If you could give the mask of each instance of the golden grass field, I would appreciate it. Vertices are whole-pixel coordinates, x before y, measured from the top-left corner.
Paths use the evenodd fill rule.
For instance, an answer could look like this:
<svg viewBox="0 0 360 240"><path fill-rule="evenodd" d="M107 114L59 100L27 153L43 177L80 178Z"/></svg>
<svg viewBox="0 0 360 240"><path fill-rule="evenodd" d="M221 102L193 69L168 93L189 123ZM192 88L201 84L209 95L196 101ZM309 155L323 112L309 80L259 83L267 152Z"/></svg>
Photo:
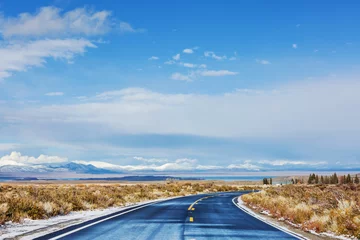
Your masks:
<svg viewBox="0 0 360 240"><path fill-rule="evenodd" d="M350 184L345 185L290 185L279 187L270 187L259 192L243 195L242 199L247 206L258 211L268 211L273 218L280 219L292 225L296 225L300 228L307 231L312 230L318 232L331 232L340 235L349 235L360 239L360 185Z"/></svg>
<svg viewBox="0 0 360 240"><path fill-rule="evenodd" d="M182 196L201 193L230 191L245 190L253 189L254 187L243 187L226 183L200 182L180 182L134 183L81 183L24 183L0 184L0 225L8 221L21 222L23 218L38 219L44 219L59 215L64 215L74 211L98 209L119 206L124 206L144 201L177 196Z"/></svg>

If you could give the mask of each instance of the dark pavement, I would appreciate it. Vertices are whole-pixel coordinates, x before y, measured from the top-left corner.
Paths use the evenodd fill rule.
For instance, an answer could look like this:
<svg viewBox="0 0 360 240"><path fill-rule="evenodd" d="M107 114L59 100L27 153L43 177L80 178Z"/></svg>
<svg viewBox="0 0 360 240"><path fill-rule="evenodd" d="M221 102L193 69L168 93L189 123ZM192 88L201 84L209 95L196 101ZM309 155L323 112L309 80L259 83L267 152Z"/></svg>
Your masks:
<svg viewBox="0 0 360 240"><path fill-rule="evenodd" d="M243 191L236 193L226 193L190 196L157 203L137 209L138 207L131 208L129 212L119 216L94 224L96 220L72 227L38 238L38 240L49 239L61 239L100 240L136 239L139 240L151 239L162 240L175 240L180 239L191 240L214 239L296 239L296 238L269 225L247 214L234 205L232 199L244 193ZM119 211L120 213L129 211L129 210ZM90 223L95 225L87 227Z"/></svg>

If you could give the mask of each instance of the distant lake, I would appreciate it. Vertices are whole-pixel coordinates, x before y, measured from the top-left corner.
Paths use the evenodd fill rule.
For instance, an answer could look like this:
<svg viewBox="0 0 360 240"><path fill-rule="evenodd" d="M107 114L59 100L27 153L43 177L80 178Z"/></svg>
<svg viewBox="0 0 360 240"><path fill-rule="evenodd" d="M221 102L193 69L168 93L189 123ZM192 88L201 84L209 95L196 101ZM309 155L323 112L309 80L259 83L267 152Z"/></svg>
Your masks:
<svg viewBox="0 0 360 240"><path fill-rule="evenodd" d="M272 176L196 176L205 180L213 180L230 181L260 181L264 178L275 178Z"/></svg>

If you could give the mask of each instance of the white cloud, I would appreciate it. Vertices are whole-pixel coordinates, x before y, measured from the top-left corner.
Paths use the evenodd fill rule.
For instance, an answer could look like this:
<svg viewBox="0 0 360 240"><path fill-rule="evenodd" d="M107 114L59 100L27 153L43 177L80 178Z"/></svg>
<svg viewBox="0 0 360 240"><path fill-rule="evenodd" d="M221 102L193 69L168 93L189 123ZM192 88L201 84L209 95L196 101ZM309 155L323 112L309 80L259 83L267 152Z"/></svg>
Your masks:
<svg viewBox="0 0 360 240"><path fill-rule="evenodd" d="M231 164L228 166L226 167L229 169L241 169L246 170L259 171L261 168L258 166L251 163L251 160L246 160L241 164Z"/></svg>
<svg viewBox="0 0 360 240"><path fill-rule="evenodd" d="M208 57L218 60L224 60L228 58L224 55L225 56L219 56L214 53L215 52L210 51L206 51L205 53L204 51L204 56L207 57Z"/></svg>
<svg viewBox="0 0 360 240"><path fill-rule="evenodd" d="M127 165L122 165L99 161L85 161L81 160L71 161L78 164L90 165L90 164L98 168L119 171L157 171L161 172L166 171L191 171L232 170L258 171L263 170L270 170L278 167L291 166L311 166L326 165L328 162L308 162L302 161L280 160L266 160L258 161L255 163L251 160L246 160L241 163L224 166L214 165L203 165L199 164L197 159L181 158L172 161L162 158L155 158L133 157L134 160L141 162L141 164ZM0 167L9 165L14 166L43 166L40 164L51 164L68 162L68 159L63 157L55 156L40 155L39 157L24 156L18 152L13 152L9 155L6 155L0 158Z"/></svg>
<svg viewBox="0 0 360 240"><path fill-rule="evenodd" d="M1 130L3 139L12 138L46 142L47 138L61 142L73 139L69 132L76 133L77 141L101 141L96 138L89 137L89 132L102 138L132 134L186 135L216 138L218 137L279 144L292 149L296 153L303 153L307 156L315 156L321 160L320 154L324 154L340 156L344 152L351 152L355 154L360 148L360 114L358 110L360 102L360 83L357 77L351 78L344 76L339 76L335 79L331 78L324 80L314 79L277 85L272 88L243 90L227 92L213 95L194 93L174 93L170 94L152 91L148 89L123 89L99 94L90 98L85 102L78 102L62 104L45 104L29 105L7 108L1 104L0 126L7 126ZM132 156L143 154L135 151ZM252 165L259 165L253 161Z"/></svg>
<svg viewBox="0 0 360 240"><path fill-rule="evenodd" d="M96 96L91 99L94 101L114 100L137 101L153 101L157 102L158 101L162 102L165 101L169 103L174 103L174 104L183 102L184 98L184 94L172 95L164 95L141 88L126 88L126 89L111 91L104 92L96 95Z"/></svg>
<svg viewBox="0 0 360 240"><path fill-rule="evenodd" d="M125 33L140 33L145 31L145 29L136 29L132 27L129 23L125 22L120 22L119 26L120 28L120 32Z"/></svg>
<svg viewBox="0 0 360 240"><path fill-rule="evenodd" d="M153 56L148 59L149 60L158 60L160 58L156 56Z"/></svg>
<svg viewBox="0 0 360 240"><path fill-rule="evenodd" d="M292 44L292 48L297 49L298 48L297 44Z"/></svg>
<svg viewBox="0 0 360 240"><path fill-rule="evenodd" d="M256 62L260 64L266 65L271 64L268 60L266 60L256 59Z"/></svg>
<svg viewBox="0 0 360 240"><path fill-rule="evenodd" d="M151 158L137 157L133 157L135 160L144 162L149 163L164 163L169 161L166 159Z"/></svg>
<svg viewBox="0 0 360 240"><path fill-rule="evenodd" d="M180 73L176 72L177 73L173 73L171 76L172 81L173 80L188 81L192 81L192 80L188 75L184 75Z"/></svg>
<svg viewBox="0 0 360 240"><path fill-rule="evenodd" d="M175 61L171 60L164 62L164 64L171 65L177 63Z"/></svg>
<svg viewBox="0 0 360 240"><path fill-rule="evenodd" d="M182 65L185 67L190 68L194 68L198 65L195 64L189 63L184 63Z"/></svg>
<svg viewBox="0 0 360 240"><path fill-rule="evenodd" d="M177 62L173 60L169 60L169 61L164 62L164 64L169 65L178 64L176 65L182 66L188 68L204 68L208 67L204 64L201 64L199 65L191 63Z"/></svg>
<svg viewBox="0 0 360 240"><path fill-rule="evenodd" d="M45 94L47 96L62 96L65 94L62 92L50 92Z"/></svg>
<svg viewBox="0 0 360 240"><path fill-rule="evenodd" d="M239 73L235 72L234 72L226 70L203 70L205 71L201 71L200 74L201 76L212 77L225 76L232 75L236 75Z"/></svg>
<svg viewBox="0 0 360 240"><path fill-rule="evenodd" d="M99 35L108 32L111 28L110 11L98 11L96 12L86 8L79 8L66 12L62 12L60 8L51 7L46 7L40 8L38 12L34 14L26 13L22 13L15 17L4 18L0 19L0 33L6 38L17 36L26 36L30 37L33 36L37 37L42 36L46 37L50 36L71 35Z"/></svg>
<svg viewBox="0 0 360 240"><path fill-rule="evenodd" d="M0 166L11 165L17 165L19 166L36 164L53 163L59 163L68 161L67 158L57 157L59 156L54 156L40 155L39 157L23 156L18 152L13 152L9 155L6 155L0 158Z"/></svg>
<svg viewBox="0 0 360 240"><path fill-rule="evenodd" d="M194 52L193 49L185 49L184 48L183 53L192 54Z"/></svg>
<svg viewBox="0 0 360 240"><path fill-rule="evenodd" d="M25 71L32 67L36 67L43 66L47 58L52 58L56 60L61 59L71 62L76 55L85 53L87 48L95 48L96 46L88 40L82 39L48 39L44 40L38 40L25 43L14 43L0 47L0 56L7 56L0 59L0 79L11 76L13 72Z"/></svg>
<svg viewBox="0 0 360 240"><path fill-rule="evenodd" d="M172 57L175 61L181 60L180 59L180 54L177 54Z"/></svg>
<svg viewBox="0 0 360 240"><path fill-rule="evenodd" d="M77 163L89 165L90 164L96 167L101 168L112 170L127 171L189 171L199 169L204 169L204 166L198 165L196 159L190 159L184 158L182 159L178 159L172 162L168 162L161 165L152 164L148 165L117 165L104 162L90 161L89 162L85 161L73 161Z"/></svg>
<svg viewBox="0 0 360 240"><path fill-rule="evenodd" d="M275 166L295 165L312 165L310 166L319 165L324 165L328 163L323 161L319 162L315 162L301 161L283 160L262 160L257 163L264 164Z"/></svg>

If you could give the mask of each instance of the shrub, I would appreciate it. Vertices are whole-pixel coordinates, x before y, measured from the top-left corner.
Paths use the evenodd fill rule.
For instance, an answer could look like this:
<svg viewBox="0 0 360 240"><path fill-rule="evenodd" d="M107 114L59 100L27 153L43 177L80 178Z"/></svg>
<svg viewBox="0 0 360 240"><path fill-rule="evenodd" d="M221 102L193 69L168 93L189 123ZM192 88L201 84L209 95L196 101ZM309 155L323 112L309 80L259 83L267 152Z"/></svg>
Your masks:
<svg viewBox="0 0 360 240"><path fill-rule="evenodd" d="M290 222L297 224L302 228L306 230L313 230L317 232L323 232L330 231L339 234L351 235L356 237L360 237L360 186L356 184L348 185L316 185L312 186L298 185L290 185L277 188L272 187L259 192L243 195L242 199L247 205L260 211L268 210L274 218L282 218Z"/></svg>
<svg viewBox="0 0 360 240"><path fill-rule="evenodd" d="M241 189L236 186L222 185L204 182L197 183L181 182L169 182L165 184L147 184L125 185L115 184L111 183L107 184L34 184L30 185L6 184L1 185L0 190L0 224L4 224L7 221L21 222L23 218L38 219L45 219L54 216L67 214L72 211L106 208L116 206L124 206L142 201L173 196L181 196L205 192L234 191Z"/></svg>

